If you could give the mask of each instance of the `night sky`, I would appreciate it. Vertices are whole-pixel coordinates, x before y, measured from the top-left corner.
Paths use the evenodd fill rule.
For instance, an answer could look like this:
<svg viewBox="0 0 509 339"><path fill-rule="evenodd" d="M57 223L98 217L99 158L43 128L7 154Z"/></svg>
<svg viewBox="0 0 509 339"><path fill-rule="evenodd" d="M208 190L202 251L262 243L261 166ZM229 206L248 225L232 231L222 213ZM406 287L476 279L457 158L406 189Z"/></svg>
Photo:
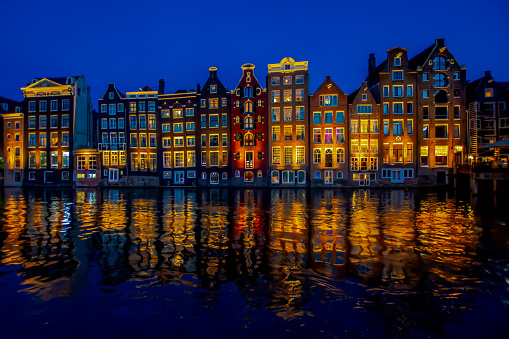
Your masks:
<svg viewBox="0 0 509 339"><path fill-rule="evenodd" d="M256 64L255 74L263 85L268 63L276 63L288 55L298 61L308 60L311 77L310 92L314 92L328 73L344 92L350 93L359 87L366 76L369 53L375 53L377 64L384 60L388 49L399 46L407 48L410 58L434 43L434 38L445 38L445 43L460 63L467 65L467 78L472 81L482 76L489 69L496 80L509 82L509 68L505 62L509 53L509 22L507 18L509 0L468 0L428 2L400 1L255 1L251 2L239 1L67 1L54 0L49 1L2 1L0 5L0 28L1 40L0 65L1 75L0 96L22 100L21 88L33 78L85 74L95 108L108 83L114 82L121 91L134 91L146 85L156 89L159 79L165 78L167 94L180 89L191 89L207 80L209 67L215 66L224 85L230 89L235 87L242 74L240 66L247 62Z"/></svg>

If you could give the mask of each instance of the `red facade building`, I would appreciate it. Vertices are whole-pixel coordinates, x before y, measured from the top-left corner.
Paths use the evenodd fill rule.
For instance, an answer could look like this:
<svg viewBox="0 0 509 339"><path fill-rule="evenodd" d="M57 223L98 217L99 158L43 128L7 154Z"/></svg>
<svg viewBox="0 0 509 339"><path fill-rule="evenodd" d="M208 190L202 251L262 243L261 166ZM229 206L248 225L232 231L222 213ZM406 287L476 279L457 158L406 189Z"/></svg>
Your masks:
<svg viewBox="0 0 509 339"><path fill-rule="evenodd" d="M242 66L243 74L237 86L232 92L231 100L232 134L233 138L232 143L232 178L231 182L232 186L267 186L267 161L266 144L267 114L267 92L260 84L253 73L255 66L249 63Z"/></svg>

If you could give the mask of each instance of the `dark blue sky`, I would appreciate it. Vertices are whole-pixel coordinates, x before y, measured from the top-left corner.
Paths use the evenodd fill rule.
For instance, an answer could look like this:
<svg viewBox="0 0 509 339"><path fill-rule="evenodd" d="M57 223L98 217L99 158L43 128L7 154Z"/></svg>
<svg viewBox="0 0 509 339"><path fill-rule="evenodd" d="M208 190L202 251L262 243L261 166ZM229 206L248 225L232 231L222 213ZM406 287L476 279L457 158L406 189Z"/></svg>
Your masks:
<svg viewBox="0 0 509 339"><path fill-rule="evenodd" d="M224 85L231 89L236 85L241 75L240 65L250 62L256 65L255 74L263 85L268 63L276 63L288 55L298 61L308 60L311 77L311 92L315 91L328 74L347 93L354 91L366 76L369 53L375 53L378 63L384 60L388 49L399 46L407 48L410 58L434 43L435 38L441 37L459 62L466 65L468 80L478 79L489 69L496 80L509 80L509 68L505 62L509 53L509 22L507 18L509 0L470 0L423 2L406 1L266 1L251 2L239 1L69 1L54 0L49 1L2 1L0 27L1 40L0 65L1 75L0 96L22 100L20 88L33 78L85 74L90 87L95 108L108 83L114 82L121 91L133 91L146 85L156 89L159 78L166 80L166 94L181 89L190 89L206 82L209 66L215 66Z"/></svg>

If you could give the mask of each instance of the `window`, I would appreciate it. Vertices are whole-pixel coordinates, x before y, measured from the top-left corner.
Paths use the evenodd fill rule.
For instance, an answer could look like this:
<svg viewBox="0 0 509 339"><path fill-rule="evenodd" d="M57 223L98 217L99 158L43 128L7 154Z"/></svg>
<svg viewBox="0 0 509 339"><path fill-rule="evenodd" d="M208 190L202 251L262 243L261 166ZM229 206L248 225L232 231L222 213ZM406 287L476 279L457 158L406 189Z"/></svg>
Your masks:
<svg viewBox="0 0 509 339"><path fill-rule="evenodd" d="M389 122L388 120L384 120L383 123L384 136L388 136L390 135L389 128Z"/></svg>
<svg viewBox="0 0 509 339"><path fill-rule="evenodd" d="M66 146L65 147L69 146L69 132L62 132L62 146Z"/></svg>
<svg viewBox="0 0 509 339"><path fill-rule="evenodd" d="M141 112L145 112L146 110L146 106L145 102L138 102L138 111Z"/></svg>
<svg viewBox="0 0 509 339"><path fill-rule="evenodd" d="M39 104L40 104L39 111L42 112L46 112L47 110L47 101L40 101Z"/></svg>
<svg viewBox="0 0 509 339"><path fill-rule="evenodd" d="M162 131L165 132L171 132L171 125L169 124L163 124L162 127Z"/></svg>
<svg viewBox="0 0 509 339"><path fill-rule="evenodd" d="M214 109L218 108L218 98L210 98L209 101L209 107L210 109Z"/></svg>
<svg viewBox="0 0 509 339"><path fill-rule="evenodd" d="M319 105L322 106L337 106L338 104L338 95L320 95L319 98Z"/></svg>
<svg viewBox="0 0 509 339"><path fill-rule="evenodd" d="M281 160L280 147L272 147L272 164L278 164L279 166Z"/></svg>
<svg viewBox="0 0 509 339"><path fill-rule="evenodd" d="M284 102L291 102L292 100L292 90L284 90L283 93L283 98Z"/></svg>
<svg viewBox="0 0 509 339"><path fill-rule="evenodd" d="M223 166L227 166L228 164L228 153L227 151L223 151L222 154L222 164ZM224 179L226 179L225 177Z"/></svg>
<svg viewBox="0 0 509 339"><path fill-rule="evenodd" d="M454 106L454 119L461 119L460 114L460 106Z"/></svg>
<svg viewBox="0 0 509 339"><path fill-rule="evenodd" d="M123 103L119 103L117 106L117 111L120 112L124 112L124 105Z"/></svg>
<svg viewBox="0 0 509 339"><path fill-rule="evenodd" d="M398 143L399 144L394 143L396 144L393 144L393 162L403 162L403 145Z"/></svg>
<svg viewBox="0 0 509 339"><path fill-rule="evenodd" d="M394 120L393 123L393 135L404 135L403 128L403 120Z"/></svg>
<svg viewBox="0 0 509 339"><path fill-rule="evenodd" d="M379 121L371 119L373 120L368 121L370 122L370 128L369 133L378 133L378 122Z"/></svg>
<svg viewBox="0 0 509 339"><path fill-rule="evenodd" d="M108 108L106 104L101 104L101 113L107 113L108 109Z"/></svg>
<svg viewBox="0 0 509 339"><path fill-rule="evenodd" d="M460 125L454 125L454 138L460 138Z"/></svg>
<svg viewBox="0 0 509 339"><path fill-rule="evenodd" d="M304 89L296 89L295 92L296 92L295 95L295 101L300 102L298 101L303 101L304 99Z"/></svg>
<svg viewBox="0 0 509 339"><path fill-rule="evenodd" d="M217 134L211 134L209 137L209 146L211 147L215 147L219 146L219 135Z"/></svg>
<svg viewBox="0 0 509 339"><path fill-rule="evenodd" d="M386 178L391 178L392 174L391 175L392 170L388 169L382 169L382 173L381 177L385 179Z"/></svg>
<svg viewBox="0 0 509 339"><path fill-rule="evenodd" d="M338 112L336 112L336 123L344 123L344 112L340 111Z"/></svg>
<svg viewBox="0 0 509 339"><path fill-rule="evenodd" d="M403 103L393 103L393 114L401 114L405 113L403 111Z"/></svg>
<svg viewBox="0 0 509 339"><path fill-rule="evenodd" d="M274 107L276 108L272 108L272 121L278 122L279 120L280 122L280 108L278 107Z"/></svg>
<svg viewBox="0 0 509 339"><path fill-rule="evenodd" d="M280 85L280 77L271 77L271 85L274 86Z"/></svg>
<svg viewBox="0 0 509 339"><path fill-rule="evenodd" d="M282 180L283 184L286 184L295 183L295 172L293 171L284 170L286 171L282 171Z"/></svg>
<svg viewBox="0 0 509 339"><path fill-rule="evenodd" d="M314 128L313 131L313 142L316 143L321 143L321 128Z"/></svg>
<svg viewBox="0 0 509 339"><path fill-rule="evenodd" d="M435 146L435 161L436 165L441 166L447 166L448 164L448 150L449 146L437 146L439 145Z"/></svg>
<svg viewBox="0 0 509 339"><path fill-rule="evenodd" d="M193 131L195 130L195 126L194 122L186 122L186 131Z"/></svg>
<svg viewBox="0 0 509 339"><path fill-rule="evenodd" d="M209 117L209 127L219 127L219 115L217 114L211 114Z"/></svg>
<svg viewBox="0 0 509 339"><path fill-rule="evenodd" d="M304 120L304 107L302 106L297 106L296 109L296 119L297 121L301 121Z"/></svg>
<svg viewBox="0 0 509 339"><path fill-rule="evenodd" d="M383 87L383 97L389 97L389 86L385 85Z"/></svg>
<svg viewBox="0 0 509 339"><path fill-rule="evenodd" d="M407 102L407 114L413 114L413 103L411 102Z"/></svg>
<svg viewBox="0 0 509 339"><path fill-rule="evenodd" d="M110 120L109 118L109 128L112 129L116 129L116 120L115 118L111 118Z"/></svg>
<svg viewBox="0 0 509 339"><path fill-rule="evenodd" d="M272 141L280 141L280 127L278 126L273 126L272 129Z"/></svg>
<svg viewBox="0 0 509 339"><path fill-rule="evenodd" d="M485 88L485 96L486 98L490 98L493 97L493 88Z"/></svg>
<svg viewBox="0 0 509 339"><path fill-rule="evenodd" d="M325 120L324 123L327 124L332 124L333 122L333 112L325 112L324 115Z"/></svg>
<svg viewBox="0 0 509 339"><path fill-rule="evenodd" d="M58 116L50 116L50 127L53 128L58 128Z"/></svg>
<svg viewBox="0 0 509 339"><path fill-rule="evenodd" d="M435 138L448 138L448 126L446 125L436 125L435 128Z"/></svg>
<svg viewBox="0 0 509 339"><path fill-rule="evenodd" d="M403 80L403 71L399 70L396 70L392 71L392 80Z"/></svg>
<svg viewBox="0 0 509 339"><path fill-rule="evenodd" d="M448 107L446 106L436 106L435 109L435 119L448 119Z"/></svg>
<svg viewBox="0 0 509 339"><path fill-rule="evenodd" d="M407 135L413 135L413 120L409 119L407 119Z"/></svg>
<svg viewBox="0 0 509 339"><path fill-rule="evenodd" d="M429 139L429 125L423 125L423 139Z"/></svg>
<svg viewBox="0 0 509 339"><path fill-rule="evenodd" d="M292 146L285 146L284 149L284 164L292 164Z"/></svg>
<svg viewBox="0 0 509 339"><path fill-rule="evenodd" d="M45 133L40 133L40 137L39 144L40 147L44 147L47 146L47 134Z"/></svg>
<svg viewBox="0 0 509 339"><path fill-rule="evenodd" d="M250 116L249 116L244 119L244 129L254 129L254 121L252 117Z"/></svg>
<svg viewBox="0 0 509 339"><path fill-rule="evenodd" d="M171 138L169 137L163 137L163 147L168 148L166 147L171 147ZM137 147L132 145L132 141L131 143L131 147ZM131 136L131 142L132 140L132 134ZM135 133L134 136L136 136Z"/></svg>
<svg viewBox="0 0 509 339"><path fill-rule="evenodd" d="M401 66L401 58L399 57L395 57L394 60L394 66Z"/></svg>
<svg viewBox="0 0 509 339"><path fill-rule="evenodd" d="M429 90L423 90L423 98L429 98Z"/></svg>
<svg viewBox="0 0 509 339"><path fill-rule="evenodd" d="M339 165L339 163L344 163L345 159L345 152L343 148L338 148L336 152L337 152L336 161Z"/></svg>
<svg viewBox="0 0 509 339"><path fill-rule="evenodd" d="M147 147L147 135L145 133L141 133L143 134L140 134L140 147Z"/></svg>
<svg viewBox="0 0 509 339"><path fill-rule="evenodd" d="M227 114L222 114L222 122L221 126L223 127L227 127Z"/></svg>
<svg viewBox="0 0 509 339"><path fill-rule="evenodd" d="M320 163L322 162L321 155L321 149L315 149L313 153L313 163L318 164L316 163Z"/></svg>
<svg viewBox="0 0 509 339"><path fill-rule="evenodd" d="M292 83L292 76L284 76L283 79L283 84L286 85L291 85Z"/></svg>
<svg viewBox="0 0 509 339"><path fill-rule="evenodd" d="M174 137L174 147L183 147L184 145L184 138L182 137ZM144 134L141 134L142 138ZM142 145L139 146L143 147Z"/></svg>
<svg viewBox="0 0 509 339"><path fill-rule="evenodd" d="M279 171L272 171L271 174L271 182L274 183L279 183Z"/></svg>
<svg viewBox="0 0 509 339"><path fill-rule="evenodd" d="M292 121L292 107L284 107L284 121Z"/></svg>
<svg viewBox="0 0 509 339"><path fill-rule="evenodd" d="M247 101L246 103L245 101L244 108L244 113L253 113L253 103L251 101Z"/></svg>
<svg viewBox="0 0 509 339"><path fill-rule="evenodd" d="M51 167L54 168L58 168L58 153L57 151L53 151L52 153L51 151Z"/></svg>
<svg viewBox="0 0 509 339"><path fill-rule="evenodd" d="M53 147L57 147L58 145L58 132L53 132L55 133L51 133L51 146Z"/></svg>
<svg viewBox="0 0 509 339"><path fill-rule="evenodd" d="M325 128L324 141L326 143L333 143L333 129L331 128Z"/></svg>
<svg viewBox="0 0 509 339"><path fill-rule="evenodd" d="M64 99L66 100L62 100L62 110L65 111L69 111L70 107L70 100L68 99Z"/></svg>
<svg viewBox="0 0 509 339"><path fill-rule="evenodd" d="M303 84L304 82L304 75L296 75L295 78L295 84Z"/></svg>
<svg viewBox="0 0 509 339"><path fill-rule="evenodd" d="M389 162L389 145L388 143L384 143L382 146L382 156L384 164Z"/></svg>
<svg viewBox="0 0 509 339"><path fill-rule="evenodd" d="M303 146L297 146L296 149L296 164L305 164L305 147Z"/></svg>
<svg viewBox="0 0 509 339"><path fill-rule="evenodd" d="M202 147L206 147L206 140L207 138L205 134L202 134L201 137L201 145Z"/></svg>
<svg viewBox="0 0 509 339"><path fill-rule="evenodd" d="M434 67L432 67L436 70L444 70L446 67L445 63L445 59L443 57L439 56L434 58Z"/></svg>
<svg viewBox="0 0 509 339"><path fill-rule="evenodd" d="M182 171L175 171L174 179L174 183L177 184L183 184L185 180L184 177L184 172Z"/></svg>
<svg viewBox="0 0 509 339"><path fill-rule="evenodd" d="M360 133L368 133L369 124L369 120L365 119L362 119L360 122Z"/></svg>
<svg viewBox="0 0 509 339"><path fill-rule="evenodd" d="M359 121L357 120L352 120L351 123L351 133L359 133Z"/></svg>
<svg viewBox="0 0 509 339"><path fill-rule="evenodd" d="M293 129L291 125L285 125L284 128L284 140L287 141L292 141L292 131Z"/></svg>
<svg viewBox="0 0 509 339"><path fill-rule="evenodd" d="M210 85L210 93L217 93L217 85L213 84L214 85Z"/></svg>
<svg viewBox="0 0 509 339"><path fill-rule="evenodd" d="M359 114L368 113L368 114L372 113L372 105L357 105L357 113Z"/></svg>
<svg viewBox="0 0 509 339"><path fill-rule="evenodd" d="M175 156L174 163L175 167L184 167L184 152L174 152L174 158Z"/></svg>
<svg viewBox="0 0 509 339"><path fill-rule="evenodd" d="M155 148L156 146L156 134L151 134L153 133L149 134L149 147Z"/></svg>
<svg viewBox="0 0 509 339"><path fill-rule="evenodd" d="M209 153L209 165L212 166L219 166L219 152L215 151Z"/></svg>
<svg viewBox="0 0 509 339"><path fill-rule="evenodd" d="M280 91L278 90L273 90L271 94L271 100L273 103L277 103L280 102Z"/></svg>
<svg viewBox="0 0 509 339"><path fill-rule="evenodd" d="M447 86L447 79L446 75L442 73L439 73L435 75L434 80L434 86L437 87L443 87Z"/></svg>
<svg viewBox="0 0 509 339"><path fill-rule="evenodd" d="M321 113L319 112L314 112L313 115L313 124L321 124Z"/></svg>
<svg viewBox="0 0 509 339"><path fill-rule="evenodd" d="M174 128L174 133L178 133L183 132L183 123L175 123L173 124Z"/></svg>
<svg viewBox="0 0 509 339"><path fill-rule="evenodd" d="M337 144L341 144L344 143L344 128L336 128L336 142Z"/></svg>
<svg viewBox="0 0 509 339"><path fill-rule="evenodd" d="M388 115L389 113L389 103L383 103L383 113L384 115Z"/></svg>
<svg viewBox="0 0 509 339"><path fill-rule="evenodd" d="M43 115L39 117L39 128L47 128L47 116L45 115ZM103 119L106 120L108 119Z"/></svg>
<svg viewBox="0 0 509 339"><path fill-rule="evenodd" d="M393 86L393 96L396 97L403 97L403 86Z"/></svg>
<svg viewBox="0 0 509 339"><path fill-rule="evenodd" d="M170 110L168 109L165 109L161 110L161 116L164 118L169 118L170 116Z"/></svg>
<svg viewBox="0 0 509 339"><path fill-rule="evenodd" d="M304 125L297 125L296 128L296 140L299 141L304 141L305 139L305 129Z"/></svg>
<svg viewBox="0 0 509 339"><path fill-rule="evenodd" d="M351 170L354 171L358 171L359 169L359 158L357 157L351 157Z"/></svg>
<svg viewBox="0 0 509 339"><path fill-rule="evenodd" d="M244 88L244 98L249 98L253 97L253 88L249 86L248 86Z"/></svg>
<svg viewBox="0 0 509 339"><path fill-rule="evenodd" d="M423 108L423 119L425 120L429 120L429 107L425 106Z"/></svg>

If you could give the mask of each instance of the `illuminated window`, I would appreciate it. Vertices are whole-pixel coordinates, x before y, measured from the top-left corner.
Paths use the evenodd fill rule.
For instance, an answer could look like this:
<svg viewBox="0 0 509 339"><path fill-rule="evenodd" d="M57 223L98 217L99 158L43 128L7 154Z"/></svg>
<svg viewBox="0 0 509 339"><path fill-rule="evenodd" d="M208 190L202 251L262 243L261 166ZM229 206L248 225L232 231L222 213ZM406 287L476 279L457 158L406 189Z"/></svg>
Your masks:
<svg viewBox="0 0 509 339"><path fill-rule="evenodd" d="M304 107L302 106L297 106L296 109L296 120L300 121L304 120Z"/></svg>
<svg viewBox="0 0 509 339"><path fill-rule="evenodd" d="M283 98L284 102L291 102L292 100L292 90L284 90L283 93Z"/></svg>
<svg viewBox="0 0 509 339"><path fill-rule="evenodd" d="M271 85L274 86L280 85L280 77L271 77Z"/></svg>
<svg viewBox="0 0 509 339"><path fill-rule="evenodd" d="M171 138L169 137L163 137L163 147L171 147ZM131 146L132 148L132 145Z"/></svg>
<svg viewBox="0 0 509 339"><path fill-rule="evenodd" d="M254 129L254 121L252 117L250 116L249 116L244 119L244 129L248 130L249 129Z"/></svg>
<svg viewBox="0 0 509 339"><path fill-rule="evenodd" d="M273 103L277 103L280 102L280 91L278 90L274 90L273 92L272 90L271 96L271 100Z"/></svg>
<svg viewBox="0 0 509 339"><path fill-rule="evenodd" d="M369 133L378 133L378 121L376 120L371 120L369 121L370 123L370 128Z"/></svg>
<svg viewBox="0 0 509 339"><path fill-rule="evenodd" d="M272 126L272 141L280 141L280 127L278 126Z"/></svg>
<svg viewBox="0 0 509 339"><path fill-rule="evenodd" d="M296 126L296 140L299 141L304 141L305 139L305 130L304 125L300 125Z"/></svg>
<svg viewBox="0 0 509 339"><path fill-rule="evenodd" d="M165 109L161 110L161 115L163 118L168 117L170 117L170 110L168 109Z"/></svg>
<svg viewBox="0 0 509 339"><path fill-rule="evenodd" d="M245 154L245 168L254 168L254 152L252 151L246 151Z"/></svg>
<svg viewBox="0 0 509 339"><path fill-rule="evenodd" d="M284 107L284 121L292 121L292 107Z"/></svg>
<svg viewBox="0 0 509 339"><path fill-rule="evenodd" d="M360 133L368 133L369 129L369 120L365 119L361 119L363 120L360 120Z"/></svg>
<svg viewBox="0 0 509 339"><path fill-rule="evenodd" d="M279 183L279 171L272 171L271 174L271 182L274 183Z"/></svg>
<svg viewBox="0 0 509 339"><path fill-rule="evenodd" d="M303 101L304 99L304 89L296 89L295 92L296 92L295 95L295 101L300 102L298 101Z"/></svg>
<svg viewBox="0 0 509 339"><path fill-rule="evenodd" d="M406 157L407 163L412 163L413 161L413 144L411 143L407 143L406 146Z"/></svg>
<svg viewBox="0 0 509 339"><path fill-rule="evenodd" d="M53 132L55 133L51 133L51 146L53 147L57 147L58 145L58 132Z"/></svg>
<svg viewBox="0 0 509 339"><path fill-rule="evenodd" d="M228 152L226 151L222 151L222 164L223 166L227 166L228 164ZM226 178L227 177L223 178L226 179Z"/></svg>
<svg viewBox="0 0 509 339"><path fill-rule="evenodd" d="M297 146L296 149L296 164L305 164L305 146Z"/></svg>
<svg viewBox="0 0 509 339"><path fill-rule="evenodd" d="M183 147L184 145L184 138L182 137L174 137L174 147Z"/></svg>
<svg viewBox="0 0 509 339"><path fill-rule="evenodd" d="M166 168L170 168L171 166L171 152L163 152L163 167Z"/></svg>
<svg viewBox="0 0 509 339"><path fill-rule="evenodd" d="M409 119L407 119L407 135L413 135L413 120Z"/></svg>
<svg viewBox="0 0 509 339"><path fill-rule="evenodd" d="M209 146L211 147L215 147L219 146L219 135L217 134L211 134L209 137Z"/></svg>
<svg viewBox="0 0 509 339"><path fill-rule="evenodd" d="M218 108L218 98L210 98L209 101L209 108L213 109Z"/></svg>
<svg viewBox="0 0 509 339"><path fill-rule="evenodd" d="M62 167L64 168L68 168L70 164L70 157L69 155L70 153L66 151L62 152ZM91 166L90 169L96 169L96 160L95 156L90 156L89 166Z"/></svg>
<svg viewBox="0 0 509 339"><path fill-rule="evenodd" d="M389 162L389 145L388 143L384 143L382 147L382 156L384 164Z"/></svg>
<svg viewBox="0 0 509 339"><path fill-rule="evenodd" d="M285 146L284 149L284 164L292 164L292 146Z"/></svg>
<svg viewBox="0 0 509 339"><path fill-rule="evenodd" d="M131 153L131 170L136 171L137 171L139 167L138 160L138 153Z"/></svg>
<svg viewBox="0 0 509 339"><path fill-rule="evenodd" d="M486 98L490 98L493 97L493 88L485 88L485 96Z"/></svg>
<svg viewBox="0 0 509 339"><path fill-rule="evenodd" d="M351 133L359 133L359 121L357 120L352 120L351 123Z"/></svg>
<svg viewBox="0 0 509 339"><path fill-rule="evenodd" d="M454 138L460 138L460 125L454 125Z"/></svg>
<svg viewBox="0 0 509 339"><path fill-rule="evenodd" d="M354 171L358 171L359 169L359 158L357 157L351 157L351 170Z"/></svg>
<svg viewBox="0 0 509 339"><path fill-rule="evenodd" d="M313 163L317 164L322 162L321 155L321 149L318 149L318 148L313 151Z"/></svg>
<svg viewBox="0 0 509 339"><path fill-rule="evenodd" d="M147 147L147 137L145 133L142 133L138 136L140 136L140 147Z"/></svg>
<svg viewBox="0 0 509 339"><path fill-rule="evenodd" d="M403 145L399 143L397 144L395 144L397 143L393 144L393 162L403 162Z"/></svg>
<svg viewBox="0 0 509 339"><path fill-rule="evenodd" d="M281 160L280 147L272 147L272 164L277 164L278 166L281 162Z"/></svg>
<svg viewBox="0 0 509 339"><path fill-rule="evenodd" d="M221 106L227 106L227 98L221 98Z"/></svg>
<svg viewBox="0 0 509 339"><path fill-rule="evenodd" d="M403 128L403 120L393 120L393 135L404 135Z"/></svg>
<svg viewBox="0 0 509 339"><path fill-rule="evenodd" d="M344 143L344 128L336 128L336 143L341 144L339 143Z"/></svg>
<svg viewBox="0 0 509 339"><path fill-rule="evenodd" d="M245 134L244 145L246 147L253 147L254 145L254 137L252 133L247 133Z"/></svg>
<svg viewBox="0 0 509 339"><path fill-rule="evenodd" d="M174 152L174 158L175 156L174 163L175 167L184 167L184 152Z"/></svg>
<svg viewBox="0 0 509 339"><path fill-rule="evenodd" d="M217 93L217 85L213 84L215 85L210 85L210 93Z"/></svg>
<svg viewBox="0 0 509 339"><path fill-rule="evenodd" d="M441 166L447 166L448 164L448 150L449 146L437 146L439 145L435 146L435 161L436 165Z"/></svg>
<svg viewBox="0 0 509 339"><path fill-rule="evenodd" d="M321 143L321 128L314 128L313 131L313 142L316 143Z"/></svg>
<svg viewBox="0 0 509 339"><path fill-rule="evenodd" d="M280 121L280 109L279 107L276 107L272 108L272 121L273 121L277 122Z"/></svg>
<svg viewBox="0 0 509 339"><path fill-rule="evenodd" d="M320 95L319 98L319 105L322 106L337 106L338 104L338 96L334 94L335 95Z"/></svg>
<svg viewBox="0 0 509 339"><path fill-rule="evenodd" d="M324 138L324 142L327 143L333 143L333 129L331 128L325 128Z"/></svg>
<svg viewBox="0 0 509 339"><path fill-rule="evenodd" d="M284 76L283 79L283 84L286 85L291 85L292 83L292 76Z"/></svg>
<svg viewBox="0 0 509 339"><path fill-rule="evenodd" d="M62 132L62 146L66 147L69 146L69 132Z"/></svg>
<svg viewBox="0 0 509 339"><path fill-rule="evenodd" d="M253 113L253 103L251 101L247 101L246 103L245 101L244 108L244 113Z"/></svg>
<svg viewBox="0 0 509 339"><path fill-rule="evenodd" d="M423 124L423 139L429 139L429 125L425 124L424 126Z"/></svg>
<svg viewBox="0 0 509 339"><path fill-rule="evenodd" d="M338 148L336 151L336 161L339 165L339 163L344 163L345 161L345 152L343 148Z"/></svg>

